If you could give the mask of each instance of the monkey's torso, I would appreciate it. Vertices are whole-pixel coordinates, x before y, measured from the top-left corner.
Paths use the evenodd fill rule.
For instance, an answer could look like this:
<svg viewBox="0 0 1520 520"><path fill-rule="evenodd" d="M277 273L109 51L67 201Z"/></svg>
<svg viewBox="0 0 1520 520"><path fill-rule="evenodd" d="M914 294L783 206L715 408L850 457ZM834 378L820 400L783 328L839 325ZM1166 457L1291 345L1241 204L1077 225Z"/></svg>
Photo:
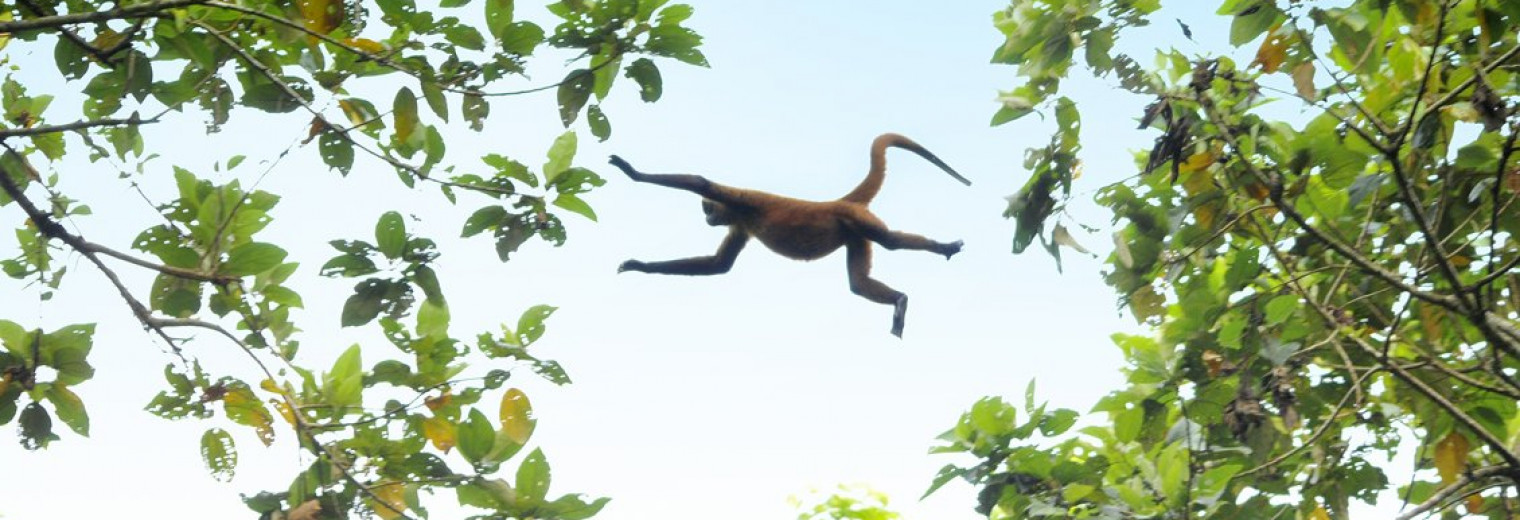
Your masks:
<svg viewBox="0 0 1520 520"><path fill-rule="evenodd" d="M800 260L815 260L828 255L842 247L848 240L857 236L850 228L850 220L861 218L862 213L872 220L876 220L862 205L838 201L809 201L760 192L748 191L746 198L785 199L783 204L755 204L739 212L741 216L736 223L772 251L789 258Z"/></svg>

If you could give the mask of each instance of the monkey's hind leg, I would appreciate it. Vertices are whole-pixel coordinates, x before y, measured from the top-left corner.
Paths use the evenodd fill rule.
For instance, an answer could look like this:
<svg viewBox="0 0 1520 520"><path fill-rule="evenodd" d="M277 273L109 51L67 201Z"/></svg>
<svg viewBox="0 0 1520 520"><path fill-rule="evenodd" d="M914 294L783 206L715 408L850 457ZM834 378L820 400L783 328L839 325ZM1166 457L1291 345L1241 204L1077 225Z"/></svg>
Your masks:
<svg viewBox="0 0 1520 520"><path fill-rule="evenodd" d="M871 244L864 240L852 240L847 245L847 264L851 291L871 301L894 306L894 310L891 333L901 339L904 325L907 302L906 295L869 276L872 255Z"/></svg>
<svg viewBox="0 0 1520 520"><path fill-rule="evenodd" d="M903 249L930 251L944 256L947 260L962 250L963 241L958 241L946 243L939 242L917 234L891 230L883 222L863 211L853 216L854 226L862 236L869 240L877 243L890 250Z"/></svg>

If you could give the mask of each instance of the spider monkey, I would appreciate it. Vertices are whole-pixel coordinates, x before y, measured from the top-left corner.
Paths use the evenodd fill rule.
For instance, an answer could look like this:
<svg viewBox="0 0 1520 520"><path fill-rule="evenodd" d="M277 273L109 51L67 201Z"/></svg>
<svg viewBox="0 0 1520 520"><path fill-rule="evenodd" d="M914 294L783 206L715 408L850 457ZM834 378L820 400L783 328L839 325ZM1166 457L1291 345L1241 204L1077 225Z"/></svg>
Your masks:
<svg viewBox="0 0 1520 520"><path fill-rule="evenodd" d="M770 249L786 257L799 260L813 260L826 256L842 246L846 249L850 291L871 301L895 306L891 334L901 338L907 302L906 295L869 276L872 254L871 241L891 250L902 249L924 250L943 255L947 260L961 250L963 242L942 243L919 235L891 230L866 207L882 188L885 175L885 152L889 146L911 151L937 166L956 179L969 186L970 182L925 148L902 135L887 133L875 138L870 149L870 169L862 182L842 198L831 201L808 201L718 184L698 175L641 173L617 155L611 156L610 162L634 180L692 192L702 196L702 208L709 226L728 226L729 232L714 255L655 262L628 260L620 265L617 272L632 271L661 274L711 275L727 273L752 235Z"/></svg>

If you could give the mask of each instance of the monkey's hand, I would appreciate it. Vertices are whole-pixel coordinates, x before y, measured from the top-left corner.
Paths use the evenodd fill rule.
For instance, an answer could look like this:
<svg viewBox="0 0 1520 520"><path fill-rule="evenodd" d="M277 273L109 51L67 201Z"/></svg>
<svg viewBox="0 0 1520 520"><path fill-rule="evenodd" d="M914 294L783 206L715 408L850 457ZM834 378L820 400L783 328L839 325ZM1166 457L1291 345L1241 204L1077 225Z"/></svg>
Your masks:
<svg viewBox="0 0 1520 520"><path fill-rule="evenodd" d="M963 241L958 240L952 243L942 244L938 252L946 257L947 261L956 254L960 252L964 244Z"/></svg>
<svg viewBox="0 0 1520 520"><path fill-rule="evenodd" d="M627 161L616 155L611 155L608 162L621 170L632 179L637 180L641 178L642 174L633 168Z"/></svg>
<svg viewBox="0 0 1520 520"><path fill-rule="evenodd" d="M644 263L637 260L628 260L619 265L617 272L620 273L627 271L646 272Z"/></svg>

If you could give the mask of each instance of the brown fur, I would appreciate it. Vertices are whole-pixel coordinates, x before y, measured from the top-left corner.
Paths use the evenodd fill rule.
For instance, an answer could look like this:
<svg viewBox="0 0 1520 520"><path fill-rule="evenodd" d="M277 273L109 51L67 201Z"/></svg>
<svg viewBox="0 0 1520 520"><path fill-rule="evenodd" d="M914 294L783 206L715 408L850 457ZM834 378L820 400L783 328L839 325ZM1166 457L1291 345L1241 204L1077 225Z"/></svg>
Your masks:
<svg viewBox="0 0 1520 520"><path fill-rule="evenodd" d="M625 261L618 270L666 274L709 275L727 272L750 237L754 237L771 250L792 259L813 260L828 255L843 246L847 249L851 291L875 302L895 305L892 334L901 337L907 296L870 277L872 241L890 249L911 249L935 252L949 258L960 251L963 242L942 243L914 234L891 230L866 207L880 190L885 177L885 150L890 147L906 149L926 159L969 186L968 181L922 146L898 134L887 133L875 138L870 149L870 169L862 183L842 198L832 201L808 201L714 183L700 176L685 174L648 174L639 172L619 157L613 156L610 161L635 181L646 182L694 192L704 197L703 210L710 225L730 227L730 231L715 255L656 262Z"/></svg>

